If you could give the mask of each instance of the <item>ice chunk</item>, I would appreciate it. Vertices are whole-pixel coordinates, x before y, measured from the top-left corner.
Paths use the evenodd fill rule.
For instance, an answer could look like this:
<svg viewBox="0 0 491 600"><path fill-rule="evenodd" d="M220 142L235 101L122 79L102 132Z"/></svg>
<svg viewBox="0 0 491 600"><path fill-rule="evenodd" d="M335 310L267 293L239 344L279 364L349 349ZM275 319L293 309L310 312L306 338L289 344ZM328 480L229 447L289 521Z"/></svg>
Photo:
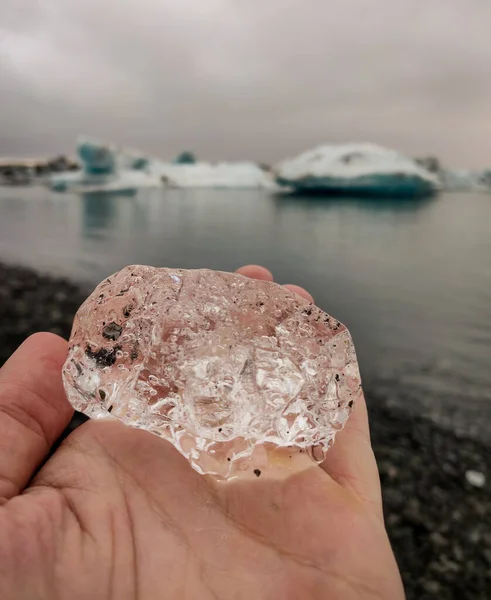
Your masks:
<svg viewBox="0 0 491 600"><path fill-rule="evenodd" d="M341 145L326 145L306 152L293 159L282 162L275 169L276 179L279 184L291 187L299 191L313 191L340 192L356 194L393 195L422 195L434 193L441 186L438 177L414 161L396 152L376 145L365 143L354 143Z"/></svg>
<svg viewBox="0 0 491 600"><path fill-rule="evenodd" d="M360 377L352 340L345 326L299 296L274 283L249 279L239 275L205 270L191 271L132 265L101 283L78 311L75 319L63 376L68 399L76 409L94 418L117 417L127 425L144 429L168 440L186 457L197 471L227 478L241 473L250 474L256 470L271 469L310 455L320 461L348 418L351 408L361 393Z"/></svg>
<svg viewBox="0 0 491 600"><path fill-rule="evenodd" d="M121 149L111 144L106 144L93 138L81 137L78 142L77 150L82 163L82 170L77 172L64 172L53 175L48 181L51 188L55 191L68 191L85 193L90 192L134 192L140 188L153 187L159 187L163 184L158 176L150 172L150 159L140 152L128 149Z"/></svg>
<svg viewBox="0 0 491 600"><path fill-rule="evenodd" d="M159 174L162 179L163 183L171 187L182 188L219 188L242 189L273 189L277 188L270 173L266 172L257 165L250 162L224 163L211 164L204 162L198 162L194 164L183 164L155 162L151 170Z"/></svg>
<svg viewBox="0 0 491 600"><path fill-rule="evenodd" d="M116 149L97 140L83 137L79 139L77 147L78 154L83 166L83 170L86 174L95 175L107 175L115 172L116 168Z"/></svg>
<svg viewBox="0 0 491 600"><path fill-rule="evenodd" d="M196 157L193 152L188 151L184 151L178 155L174 161L174 164L194 164L198 161L196 161Z"/></svg>
<svg viewBox="0 0 491 600"><path fill-rule="evenodd" d="M103 191L115 191L123 189L161 185L178 188L215 188L278 189L271 174L252 162L226 163L213 164L202 162L195 162L195 156L190 152L183 152L174 163L166 163L150 157L138 151L105 143L93 138L81 137L78 144L78 152L83 166L81 174L64 173L50 179L50 186L57 191L72 189L79 191L87 191L87 188ZM130 176L129 171L138 171L144 175Z"/></svg>
<svg viewBox="0 0 491 600"><path fill-rule="evenodd" d="M441 174L442 187L445 191L456 192L462 191L471 192L491 192L491 173L485 171L483 172L474 172L463 170L443 170Z"/></svg>
<svg viewBox="0 0 491 600"><path fill-rule="evenodd" d="M160 187L161 185L159 178L143 171L131 170L125 170L106 175L99 174L95 175L86 173L81 171L75 172L68 172L56 174L50 177L49 184L54 191L63 192L86 193L95 192L118 193L135 192L139 189L151 187Z"/></svg>

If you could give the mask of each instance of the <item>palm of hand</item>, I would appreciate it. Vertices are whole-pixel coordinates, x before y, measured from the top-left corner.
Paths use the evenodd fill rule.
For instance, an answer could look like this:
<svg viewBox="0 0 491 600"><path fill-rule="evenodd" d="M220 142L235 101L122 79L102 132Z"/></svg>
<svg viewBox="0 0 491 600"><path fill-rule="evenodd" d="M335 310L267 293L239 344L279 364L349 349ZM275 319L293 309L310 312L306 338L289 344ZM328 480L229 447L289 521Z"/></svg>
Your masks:
<svg viewBox="0 0 491 600"><path fill-rule="evenodd" d="M65 425L71 413L62 392L60 370L66 351L64 341L45 333L29 339L0 372L0 499L0 561L0 598L181 599L270 599L280 598L365 599L379 598L394 600L403 598L401 583L383 524L377 473L369 441L365 406L358 406L323 467L314 466L281 481L268 479L223 483L198 475L171 445L145 432L128 429L118 423L88 422L71 435L26 487L36 466ZM32 365L29 373L19 368L28 362Z"/></svg>

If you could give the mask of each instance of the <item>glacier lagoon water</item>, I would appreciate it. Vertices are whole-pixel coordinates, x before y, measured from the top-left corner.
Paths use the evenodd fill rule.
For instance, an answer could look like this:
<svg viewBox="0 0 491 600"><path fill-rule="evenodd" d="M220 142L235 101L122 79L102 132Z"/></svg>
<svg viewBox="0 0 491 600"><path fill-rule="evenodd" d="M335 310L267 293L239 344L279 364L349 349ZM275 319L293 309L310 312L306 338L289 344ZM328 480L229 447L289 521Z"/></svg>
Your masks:
<svg viewBox="0 0 491 600"><path fill-rule="evenodd" d="M199 190L143 190L135 195L76 195L51 193L44 188L0 188L0 261L22 263L92 285L126 264L141 263L189 268L206 267L230 271L245 263L261 263L271 269L281 283L296 283L309 289L320 306L348 325L355 340L366 389L374 398L383 397L414 412L421 411L451 427L483 437L491 433L491 196L480 194L448 194L426 199L402 199L278 196L265 191Z"/></svg>

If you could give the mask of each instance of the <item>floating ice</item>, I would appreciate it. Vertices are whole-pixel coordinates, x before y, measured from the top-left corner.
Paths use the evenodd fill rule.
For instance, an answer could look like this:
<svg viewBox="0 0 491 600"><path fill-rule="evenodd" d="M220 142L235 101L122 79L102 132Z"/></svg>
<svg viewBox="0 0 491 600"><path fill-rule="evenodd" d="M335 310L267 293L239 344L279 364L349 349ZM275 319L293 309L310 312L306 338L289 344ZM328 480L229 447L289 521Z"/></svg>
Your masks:
<svg viewBox="0 0 491 600"><path fill-rule="evenodd" d="M97 140L86 138L80 138L77 148L78 154L83 166L83 171L89 175L108 175L115 172L117 166L116 159L116 149L110 146L102 143Z"/></svg>
<svg viewBox="0 0 491 600"><path fill-rule="evenodd" d="M491 192L491 173L487 171L481 172L474 172L462 170L443 170L440 175L444 191L455 192Z"/></svg>
<svg viewBox="0 0 491 600"><path fill-rule="evenodd" d="M167 186L177 188L217 188L240 189L277 189L271 174L252 162L222 163L212 164L204 162L196 162L193 154L189 152L182 153L174 163L168 163L149 157L138 151L107 144L96 139L83 137L78 142L77 150L82 164L82 171L75 173L61 173L49 179L50 186L56 191L107 191L111 192L133 190L143 187Z"/></svg>
<svg viewBox="0 0 491 600"><path fill-rule="evenodd" d="M327 145L308 151L293 159L282 162L275 169L276 179L279 184L291 187L299 191L320 191L344 193L400 196L433 194L440 186L439 178L414 161L395 152L376 145L365 143L353 143L342 145Z"/></svg>
<svg viewBox="0 0 491 600"><path fill-rule="evenodd" d="M148 172L150 159L137 151L122 149L110 144L106 144L96 139L81 137L77 146L78 155L82 163L82 170L75 172L64 172L53 175L49 180L50 187L55 191L68 191L85 193L90 192L125 192L147 187L161 187L161 182L159 177Z"/></svg>
<svg viewBox="0 0 491 600"><path fill-rule="evenodd" d="M102 282L82 306L76 315L63 375L67 395L74 408L93 418L117 417L127 425L144 429L168 440L185 456L197 471L227 478L241 474L252 475L309 455L320 461L348 418L351 408L361 393L361 384L353 343L345 326L299 296L274 283L249 279L239 275L205 270L190 271L131 265Z"/></svg>
<svg viewBox="0 0 491 600"><path fill-rule="evenodd" d="M249 189L273 189L277 188L270 173L266 172L257 165L250 162L224 163L211 164L204 162L198 162L193 164L179 163L165 163L155 162L152 171L160 175L164 184L175 188L210 188Z"/></svg>
<svg viewBox="0 0 491 600"><path fill-rule="evenodd" d="M118 193L131 192L135 192L139 189L160 187L161 183L158 178L144 171L132 170L122 170L112 174L106 175L91 175L80 171L59 173L51 176L49 183L51 188L55 191L60 192L88 193L95 192Z"/></svg>

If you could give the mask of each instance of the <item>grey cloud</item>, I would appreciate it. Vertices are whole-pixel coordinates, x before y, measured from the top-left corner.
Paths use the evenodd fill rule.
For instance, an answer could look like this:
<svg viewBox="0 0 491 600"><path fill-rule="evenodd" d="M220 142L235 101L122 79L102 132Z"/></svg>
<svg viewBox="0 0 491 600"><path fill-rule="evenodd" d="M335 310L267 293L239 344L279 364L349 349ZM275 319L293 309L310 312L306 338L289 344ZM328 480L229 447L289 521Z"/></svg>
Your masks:
<svg viewBox="0 0 491 600"><path fill-rule="evenodd" d="M491 11L489 0L335 0L247 0L159 0L70 0L33 1L5 0L0 28L0 88L3 106L0 115L0 153L36 153L70 149L78 132L92 133L122 143L132 144L167 157L188 146L206 158L251 158L271 162L321 142L369 139L412 153L436 153L449 163L482 166L491 164L491 122L488 116L491 94L491 37L488 33Z"/></svg>

